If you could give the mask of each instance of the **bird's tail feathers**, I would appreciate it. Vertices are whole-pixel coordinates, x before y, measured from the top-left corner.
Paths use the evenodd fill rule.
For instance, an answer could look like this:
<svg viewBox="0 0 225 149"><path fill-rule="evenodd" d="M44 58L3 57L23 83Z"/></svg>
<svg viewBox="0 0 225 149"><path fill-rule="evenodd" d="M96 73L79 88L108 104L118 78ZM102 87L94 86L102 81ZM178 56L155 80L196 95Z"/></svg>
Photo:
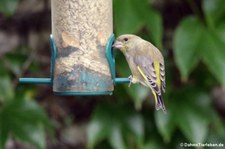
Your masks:
<svg viewBox="0 0 225 149"><path fill-rule="evenodd" d="M158 95L154 92L153 92L155 99L155 107L157 111L161 109L162 109L163 112L166 113L166 109L164 103L162 95Z"/></svg>

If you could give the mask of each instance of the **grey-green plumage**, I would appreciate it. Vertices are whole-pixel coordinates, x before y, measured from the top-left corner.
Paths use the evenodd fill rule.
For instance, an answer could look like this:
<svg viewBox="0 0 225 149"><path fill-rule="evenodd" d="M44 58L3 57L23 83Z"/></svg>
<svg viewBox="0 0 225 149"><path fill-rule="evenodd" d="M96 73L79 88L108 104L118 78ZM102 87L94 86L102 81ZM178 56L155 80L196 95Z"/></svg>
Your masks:
<svg viewBox="0 0 225 149"><path fill-rule="evenodd" d="M153 45L149 42L135 35L127 34L118 37L115 42L113 46L113 47L121 50L125 56L131 71L132 72L131 83L140 83L145 86L151 88L153 93L155 97L156 108L157 110L161 109L164 111L166 111L162 97L162 92L165 92L165 72L164 59L160 51Z"/></svg>

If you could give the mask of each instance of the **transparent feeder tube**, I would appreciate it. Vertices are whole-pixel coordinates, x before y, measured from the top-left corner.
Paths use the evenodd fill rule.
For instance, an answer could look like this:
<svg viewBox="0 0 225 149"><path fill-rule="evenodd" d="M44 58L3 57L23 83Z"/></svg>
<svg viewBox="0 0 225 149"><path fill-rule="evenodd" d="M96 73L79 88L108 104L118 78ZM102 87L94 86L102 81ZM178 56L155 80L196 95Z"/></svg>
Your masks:
<svg viewBox="0 0 225 149"><path fill-rule="evenodd" d="M105 56L105 49L107 41L113 32L112 11L112 0L52 0L52 34L56 44L57 50L57 55L54 70L53 91L58 92L98 92L113 91L113 84L107 60Z"/></svg>

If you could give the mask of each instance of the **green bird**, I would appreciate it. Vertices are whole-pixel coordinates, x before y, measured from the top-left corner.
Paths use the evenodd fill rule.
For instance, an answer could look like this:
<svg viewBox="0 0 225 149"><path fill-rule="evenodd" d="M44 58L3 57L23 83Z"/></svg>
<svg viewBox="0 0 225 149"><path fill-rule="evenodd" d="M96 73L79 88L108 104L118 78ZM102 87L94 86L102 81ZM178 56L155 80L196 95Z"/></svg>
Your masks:
<svg viewBox="0 0 225 149"><path fill-rule="evenodd" d="M162 94L162 92L165 92L166 83L165 80L165 70L164 59L161 53L154 45L147 41L135 35L129 34L125 34L120 36L114 41L113 48L120 49L125 56L132 74L129 78L130 82L129 87L131 83L136 84L134 83L139 83L147 87L151 88L153 94L155 99L155 106L156 110L162 109L164 113L166 110L163 99Z"/></svg>

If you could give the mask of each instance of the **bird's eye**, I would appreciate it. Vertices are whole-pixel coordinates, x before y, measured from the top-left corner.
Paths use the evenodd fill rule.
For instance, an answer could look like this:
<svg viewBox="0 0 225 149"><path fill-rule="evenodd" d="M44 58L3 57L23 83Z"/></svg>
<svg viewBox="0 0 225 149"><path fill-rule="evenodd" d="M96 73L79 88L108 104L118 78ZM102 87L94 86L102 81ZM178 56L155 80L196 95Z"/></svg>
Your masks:
<svg viewBox="0 0 225 149"><path fill-rule="evenodd" d="M124 38L124 41L128 41L128 38Z"/></svg>

